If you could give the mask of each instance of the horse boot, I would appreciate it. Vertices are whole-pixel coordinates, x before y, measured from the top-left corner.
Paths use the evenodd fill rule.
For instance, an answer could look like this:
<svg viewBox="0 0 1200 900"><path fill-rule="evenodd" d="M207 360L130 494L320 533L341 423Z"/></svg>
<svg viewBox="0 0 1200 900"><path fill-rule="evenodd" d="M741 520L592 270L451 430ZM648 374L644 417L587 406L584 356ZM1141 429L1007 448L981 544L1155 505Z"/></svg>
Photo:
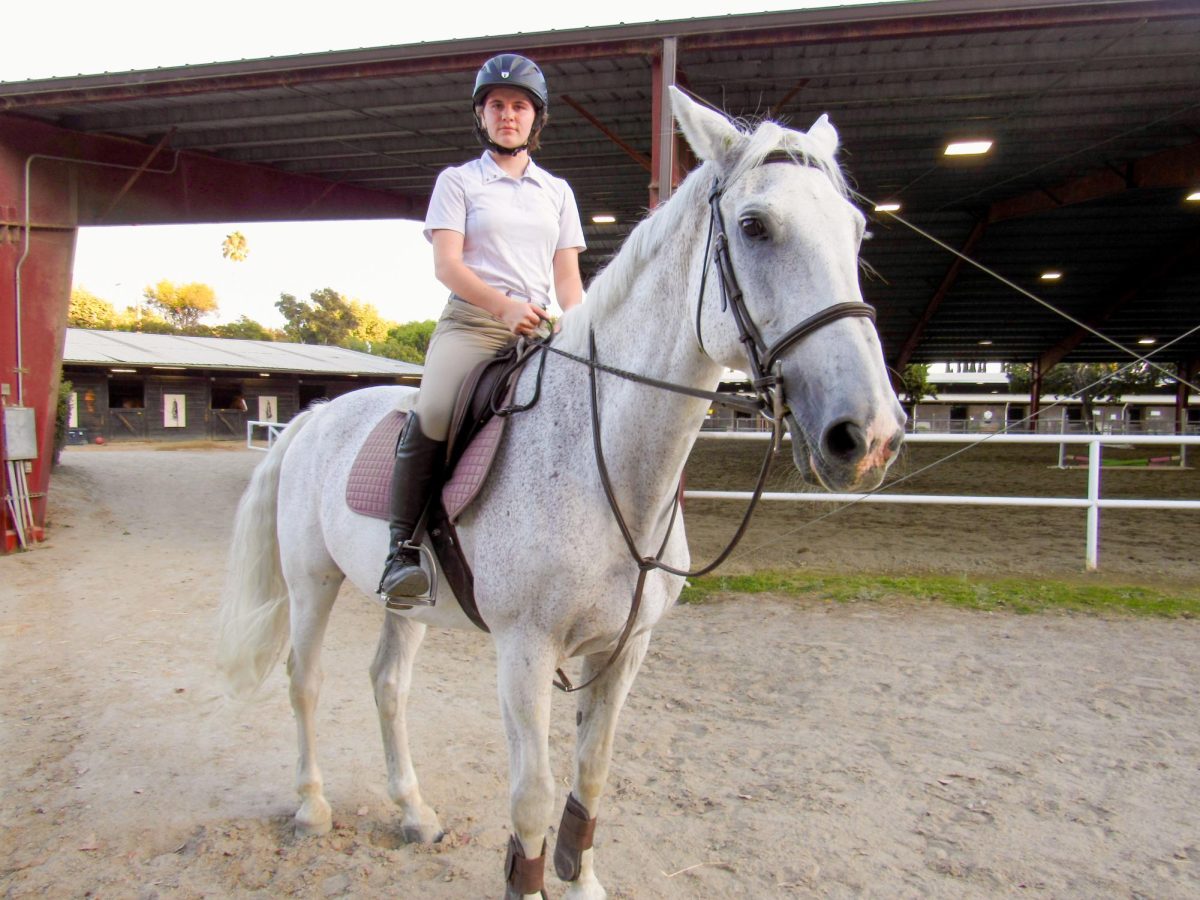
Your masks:
<svg viewBox="0 0 1200 900"><path fill-rule="evenodd" d="M429 595L431 584L430 576L421 565L419 545L412 542L415 531L429 503L436 481L441 473L445 459L446 441L435 441L423 435L416 412L411 412L397 443L393 473L390 519L390 551L377 591L383 596L388 607L399 609L434 605L434 598Z"/></svg>

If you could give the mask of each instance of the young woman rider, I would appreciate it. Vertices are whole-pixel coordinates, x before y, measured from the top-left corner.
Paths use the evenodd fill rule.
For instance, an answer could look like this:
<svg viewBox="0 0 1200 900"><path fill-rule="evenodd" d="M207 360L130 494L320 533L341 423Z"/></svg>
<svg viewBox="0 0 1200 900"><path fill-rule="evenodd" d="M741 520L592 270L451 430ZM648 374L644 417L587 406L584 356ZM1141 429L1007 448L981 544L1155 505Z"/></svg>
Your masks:
<svg viewBox="0 0 1200 900"><path fill-rule="evenodd" d="M552 287L563 311L583 301L578 256L585 244L574 195L566 182L540 169L531 158L547 118L548 88L541 70L530 59L514 54L502 54L487 61L477 74L472 100L475 131L485 150L479 159L440 172L429 204L424 233L433 246L435 276L452 292L429 343L418 401L397 442L390 523L390 551L378 591L389 598L406 601L428 594L430 583L410 538L428 503L433 482L444 462L449 422L460 385L474 367L514 343L519 336L533 334L547 315Z"/></svg>

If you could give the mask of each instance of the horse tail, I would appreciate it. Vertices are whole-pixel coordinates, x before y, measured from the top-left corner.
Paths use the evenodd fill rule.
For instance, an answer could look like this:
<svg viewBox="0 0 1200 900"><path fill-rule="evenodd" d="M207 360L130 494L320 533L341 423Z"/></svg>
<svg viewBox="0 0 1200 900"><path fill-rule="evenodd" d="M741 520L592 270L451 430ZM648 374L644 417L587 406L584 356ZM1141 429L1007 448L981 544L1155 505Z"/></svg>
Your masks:
<svg viewBox="0 0 1200 900"><path fill-rule="evenodd" d="M218 614L218 666L224 679L226 695L235 698L244 698L254 693L265 681L286 644L289 633L289 598L281 564L277 530L277 498L282 463L290 445L317 410L310 408L292 420L256 468L238 506L235 517L226 584Z"/></svg>

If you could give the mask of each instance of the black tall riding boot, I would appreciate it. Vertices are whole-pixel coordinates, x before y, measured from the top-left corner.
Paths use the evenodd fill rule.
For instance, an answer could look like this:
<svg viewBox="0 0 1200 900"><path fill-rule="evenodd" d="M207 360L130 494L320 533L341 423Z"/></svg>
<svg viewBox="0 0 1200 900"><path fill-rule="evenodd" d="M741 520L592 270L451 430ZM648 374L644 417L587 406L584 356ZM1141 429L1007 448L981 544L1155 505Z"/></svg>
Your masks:
<svg viewBox="0 0 1200 900"><path fill-rule="evenodd" d="M418 547L410 542L414 532L428 504L435 482L443 467L447 442L431 440L422 432L415 412L411 412L397 443L392 486L390 529L390 552L378 589L379 593L389 598L403 601L422 597L430 591L430 578L421 566Z"/></svg>

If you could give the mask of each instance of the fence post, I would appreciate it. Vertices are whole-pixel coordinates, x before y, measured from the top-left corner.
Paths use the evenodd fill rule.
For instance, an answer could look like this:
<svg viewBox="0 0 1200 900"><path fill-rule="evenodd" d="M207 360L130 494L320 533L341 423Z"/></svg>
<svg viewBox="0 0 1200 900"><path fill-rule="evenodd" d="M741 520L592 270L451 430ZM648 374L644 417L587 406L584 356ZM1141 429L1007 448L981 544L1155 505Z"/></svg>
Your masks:
<svg viewBox="0 0 1200 900"><path fill-rule="evenodd" d="M1088 476L1088 491L1086 564L1087 571L1095 571L1098 566L1098 545L1101 460L1101 443L1097 438L1089 441Z"/></svg>

